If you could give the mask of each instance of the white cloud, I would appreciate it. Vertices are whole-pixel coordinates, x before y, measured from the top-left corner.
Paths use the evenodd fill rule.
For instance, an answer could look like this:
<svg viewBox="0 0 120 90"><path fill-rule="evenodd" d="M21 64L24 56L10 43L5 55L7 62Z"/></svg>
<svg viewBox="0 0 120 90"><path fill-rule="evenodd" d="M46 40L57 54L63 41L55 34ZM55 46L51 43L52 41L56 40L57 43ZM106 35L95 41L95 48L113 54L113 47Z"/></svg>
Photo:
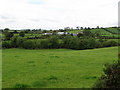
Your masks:
<svg viewBox="0 0 120 90"><path fill-rule="evenodd" d="M63 28L69 26L69 27L84 26L84 27L86 26L95 27L99 25L100 26L106 27L109 26L117 26L118 16L118 1L120 0L0 0L0 28L5 28L7 27L13 29L32 28L37 28L54 29Z"/></svg>

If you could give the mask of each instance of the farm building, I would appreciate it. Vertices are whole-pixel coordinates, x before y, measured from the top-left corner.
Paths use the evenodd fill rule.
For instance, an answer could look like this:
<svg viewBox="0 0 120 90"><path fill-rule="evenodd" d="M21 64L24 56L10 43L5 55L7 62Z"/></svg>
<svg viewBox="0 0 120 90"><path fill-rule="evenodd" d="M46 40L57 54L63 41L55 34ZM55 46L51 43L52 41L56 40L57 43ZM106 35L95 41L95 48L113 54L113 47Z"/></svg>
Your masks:
<svg viewBox="0 0 120 90"><path fill-rule="evenodd" d="M57 32L58 35L62 35L66 34L66 35L71 33L65 32Z"/></svg>
<svg viewBox="0 0 120 90"><path fill-rule="evenodd" d="M52 35L52 33L43 33L43 35Z"/></svg>

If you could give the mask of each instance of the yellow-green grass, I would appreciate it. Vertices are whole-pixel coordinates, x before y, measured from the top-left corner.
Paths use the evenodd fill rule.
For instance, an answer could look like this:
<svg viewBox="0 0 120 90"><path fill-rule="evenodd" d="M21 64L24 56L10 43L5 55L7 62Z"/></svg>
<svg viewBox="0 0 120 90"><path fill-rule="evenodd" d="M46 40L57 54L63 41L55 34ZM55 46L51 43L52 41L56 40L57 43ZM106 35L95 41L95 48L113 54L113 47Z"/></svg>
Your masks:
<svg viewBox="0 0 120 90"><path fill-rule="evenodd" d="M42 35L40 34L25 34L25 38L29 37L29 38L37 36L38 37ZM2 38L5 39L5 35L3 34L2 33ZM19 34L14 34L14 36L19 36Z"/></svg>
<svg viewBox="0 0 120 90"><path fill-rule="evenodd" d="M3 84L3 88L11 88L15 86L17 84L24 84L34 88L42 88L40 87L47 88L90 88L95 82L103 73L103 68L105 63L113 63L114 60L117 60L118 47L110 47L108 48L103 48L87 50L79 50L59 49L53 49L35 50L15 49L3 49L3 54L2 52L3 60L3 78L2 82Z"/></svg>
<svg viewBox="0 0 120 90"><path fill-rule="evenodd" d="M112 35L100 35L103 36L114 37L120 37L120 35L114 34L110 34Z"/></svg>
<svg viewBox="0 0 120 90"><path fill-rule="evenodd" d="M71 31L66 31L73 34L76 34L84 30L73 30Z"/></svg>
<svg viewBox="0 0 120 90"><path fill-rule="evenodd" d="M111 33L107 31L106 31L103 29L92 29L91 32L94 33L98 33L102 34L111 35Z"/></svg>
<svg viewBox="0 0 120 90"><path fill-rule="evenodd" d="M108 30L114 33L118 33L118 29L116 28L108 28Z"/></svg>

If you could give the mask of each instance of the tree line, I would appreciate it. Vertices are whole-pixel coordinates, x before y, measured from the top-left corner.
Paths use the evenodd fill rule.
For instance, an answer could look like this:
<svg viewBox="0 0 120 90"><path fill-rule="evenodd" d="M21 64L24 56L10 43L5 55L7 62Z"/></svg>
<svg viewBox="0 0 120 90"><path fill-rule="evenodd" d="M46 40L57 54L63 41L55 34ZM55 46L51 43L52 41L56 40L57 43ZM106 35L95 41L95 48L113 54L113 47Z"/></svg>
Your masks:
<svg viewBox="0 0 120 90"><path fill-rule="evenodd" d="M12 37L10 40L4 41L2 43L2 48L18 48L33 49L54 49L63 48L72 49L79 50L90 49L99 48L106 47L117 46L119 43L117 41L104 39L96 39L93 37L83 37L85 38L76 37L69 35L61 36L55 35L51 35L53 36L49 36L49 38L32 40L27 39L23 37L17 36Z"/></svg>

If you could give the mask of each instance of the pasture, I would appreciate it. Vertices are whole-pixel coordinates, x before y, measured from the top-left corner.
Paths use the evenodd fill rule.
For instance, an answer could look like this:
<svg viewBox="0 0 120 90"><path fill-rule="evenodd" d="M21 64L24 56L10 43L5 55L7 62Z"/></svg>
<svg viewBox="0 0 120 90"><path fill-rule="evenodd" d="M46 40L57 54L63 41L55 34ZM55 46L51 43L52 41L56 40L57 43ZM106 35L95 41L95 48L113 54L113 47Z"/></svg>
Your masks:
<svg viewBox="0 0 120 90"><path fill-rule="evenodd" d="M3 88L12 88L16 86L14 85L21 84L28 85L29 87L38 88L89 88L93 86L93 85L96 81L103 73L103 68L105 63L113 63L114 60L117 60L118 47L111 47L107 48L92 49L86 50L79 50L59 49L50 49L36 50L16 49L3 49L2 53L3 69L3 81L2 79Z"/></svg>
<svg viewBox="0 0 120 90"><path fill-rule="evenodd" d="M84 30L73 30L69 31L66 31L69 33L76 34L83 31Z"/></svg>

